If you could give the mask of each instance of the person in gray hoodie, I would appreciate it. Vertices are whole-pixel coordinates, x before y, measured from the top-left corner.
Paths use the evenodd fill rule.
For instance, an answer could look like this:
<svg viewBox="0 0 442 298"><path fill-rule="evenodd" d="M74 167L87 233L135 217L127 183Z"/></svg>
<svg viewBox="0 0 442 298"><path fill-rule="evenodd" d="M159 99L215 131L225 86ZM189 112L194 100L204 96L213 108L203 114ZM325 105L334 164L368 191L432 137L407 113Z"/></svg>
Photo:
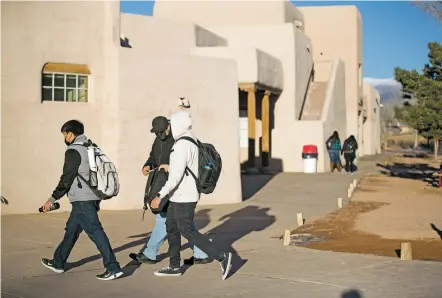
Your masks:
<svg viewBox="0 0 442 298"><path fill-rule="evenodd" d="M76 120L70 120L62 126L61 131L64 137L64 142L68 147L65 153L65 157L63 169L63 173L57 186L48 200L42 207L43 212L48 212L54 202L61 199L66 193L72 206L72 210L66 225L64 238L55 251L52 259L41 259L42 264L49 269L57 273L61 273L65 272L65 264L75 244L83 230L95 244L103 257L103 261L106 271L96 276L99 280L112 280L124 275L112 249L108 238L99 220L98 215L100 199L86 183L79 178L80 174L87 182L89 179L89 171L90 169L87 151L87 147L79 143L87 143L88 139L84 134L84 127L82 123Z"/></svg>

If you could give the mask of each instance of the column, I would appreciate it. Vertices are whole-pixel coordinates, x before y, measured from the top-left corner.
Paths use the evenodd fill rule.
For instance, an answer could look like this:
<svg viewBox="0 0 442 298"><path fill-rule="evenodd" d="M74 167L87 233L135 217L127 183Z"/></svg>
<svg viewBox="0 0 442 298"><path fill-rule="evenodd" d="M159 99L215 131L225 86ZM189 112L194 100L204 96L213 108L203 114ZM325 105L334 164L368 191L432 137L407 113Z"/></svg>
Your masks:
<svg viewBox="0 0 442 298"><path fill-rule="evenodd" d="M249 167L255 167L255 157L256 135L256 100L255 87L253 84L252 87L247 88L246 90L248 94L247 99L248 124L248 163Z"/></svg>
<svg viewBox="0 0 442 298"><path fill-rule="evenodd" d="M262 157L261 155L262 161L262 167L264 168L269 167L270 163L270 152L269 154L270 148L270 97L271 93L269 91L265 91L265 93L262 99L262 104L261 102L262 108Z"/></svg>

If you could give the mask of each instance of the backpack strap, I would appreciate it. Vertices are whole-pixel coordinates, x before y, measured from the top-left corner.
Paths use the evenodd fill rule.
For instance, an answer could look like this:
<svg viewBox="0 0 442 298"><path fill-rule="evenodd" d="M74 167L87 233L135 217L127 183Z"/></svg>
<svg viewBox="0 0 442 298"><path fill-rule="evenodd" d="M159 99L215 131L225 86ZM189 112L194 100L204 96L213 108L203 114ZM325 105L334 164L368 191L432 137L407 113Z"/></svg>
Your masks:
<svg viewBox="0 0 442 298"><path fill-rule="evenodd" d="M200 143L201 144L199 140L195 141L193 138L186 136L182 136L184 137L181 137L177 140L175 141L177 142L182 139L185 140L186 140L192 143L198 147L200 147Z"/></svg>
<svg viewBox="0 0 442 298"><path fill-rule="evenodd" d="M183 136L176 140L177 143L180 139L186 140L192 143L199 148L200 148L200 144L201 144L199 140L196 141L192 138L187 136ZM199 181L198 177L193 172L191 169L186 166L185 173L187 176L190 172L191 175L194 179L198 186Z"/></svg>

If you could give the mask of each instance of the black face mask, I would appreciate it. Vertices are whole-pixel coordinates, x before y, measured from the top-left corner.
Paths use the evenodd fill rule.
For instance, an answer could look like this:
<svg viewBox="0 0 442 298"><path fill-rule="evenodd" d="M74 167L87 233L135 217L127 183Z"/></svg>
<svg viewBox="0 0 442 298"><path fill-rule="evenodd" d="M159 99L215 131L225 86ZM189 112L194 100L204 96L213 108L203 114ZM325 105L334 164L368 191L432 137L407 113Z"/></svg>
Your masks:
<svg viewBox="0 0 442 298"><path fill-rule="evenodd" d="M161 133L156 133L156 136L162 141L166 140L167 136L166 132L159 132Z"/></svg>
<svg viewBox="0 0 442 298"><path fill-rule="evenodd" d="M65 139L64 141L66 145L66 146L70 146L72 144L67 141Z"/></svg>

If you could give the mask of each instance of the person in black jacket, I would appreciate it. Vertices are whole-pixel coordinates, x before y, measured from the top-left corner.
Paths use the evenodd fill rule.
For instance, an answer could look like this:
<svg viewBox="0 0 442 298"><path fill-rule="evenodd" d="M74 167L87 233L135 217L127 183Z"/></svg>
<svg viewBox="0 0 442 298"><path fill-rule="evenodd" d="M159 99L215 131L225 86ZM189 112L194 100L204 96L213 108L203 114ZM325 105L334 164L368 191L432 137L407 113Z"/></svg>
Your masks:
<svg viewBox="0 0 442 298"><path fill-rule="evenodd" d="M345 167L345 171L348 173L353 173L355 170L354 164L353 164L356 157L356 151L358 147L357 141L353 135L352 135L344 141L343 146L341 152L344 156L345 162L346 162Z"/></svg>
<svg viewBox="0 0 442 298"><path fill-rule="evenodd" d="M142 169L143 175L148 176L145 193L145 209L150 205L151 201L155 198L157 194L165 184L168 178L168 172L170 153L175 141L172 135L170 125L168 119L162 116L159 116L153 119L151 132L157 134L149 157ZM157 262L156 258L160 247L167 237L166 222L168 203L166 203L160 212L151 211L156 215L156 223L145 249L139 253L132 253L128 256L141 263L155 264ZM190 259L186 260L185 263L190 264L204 264L209 262L207 255L195 246L194 248L194 256Z"/></svg>

